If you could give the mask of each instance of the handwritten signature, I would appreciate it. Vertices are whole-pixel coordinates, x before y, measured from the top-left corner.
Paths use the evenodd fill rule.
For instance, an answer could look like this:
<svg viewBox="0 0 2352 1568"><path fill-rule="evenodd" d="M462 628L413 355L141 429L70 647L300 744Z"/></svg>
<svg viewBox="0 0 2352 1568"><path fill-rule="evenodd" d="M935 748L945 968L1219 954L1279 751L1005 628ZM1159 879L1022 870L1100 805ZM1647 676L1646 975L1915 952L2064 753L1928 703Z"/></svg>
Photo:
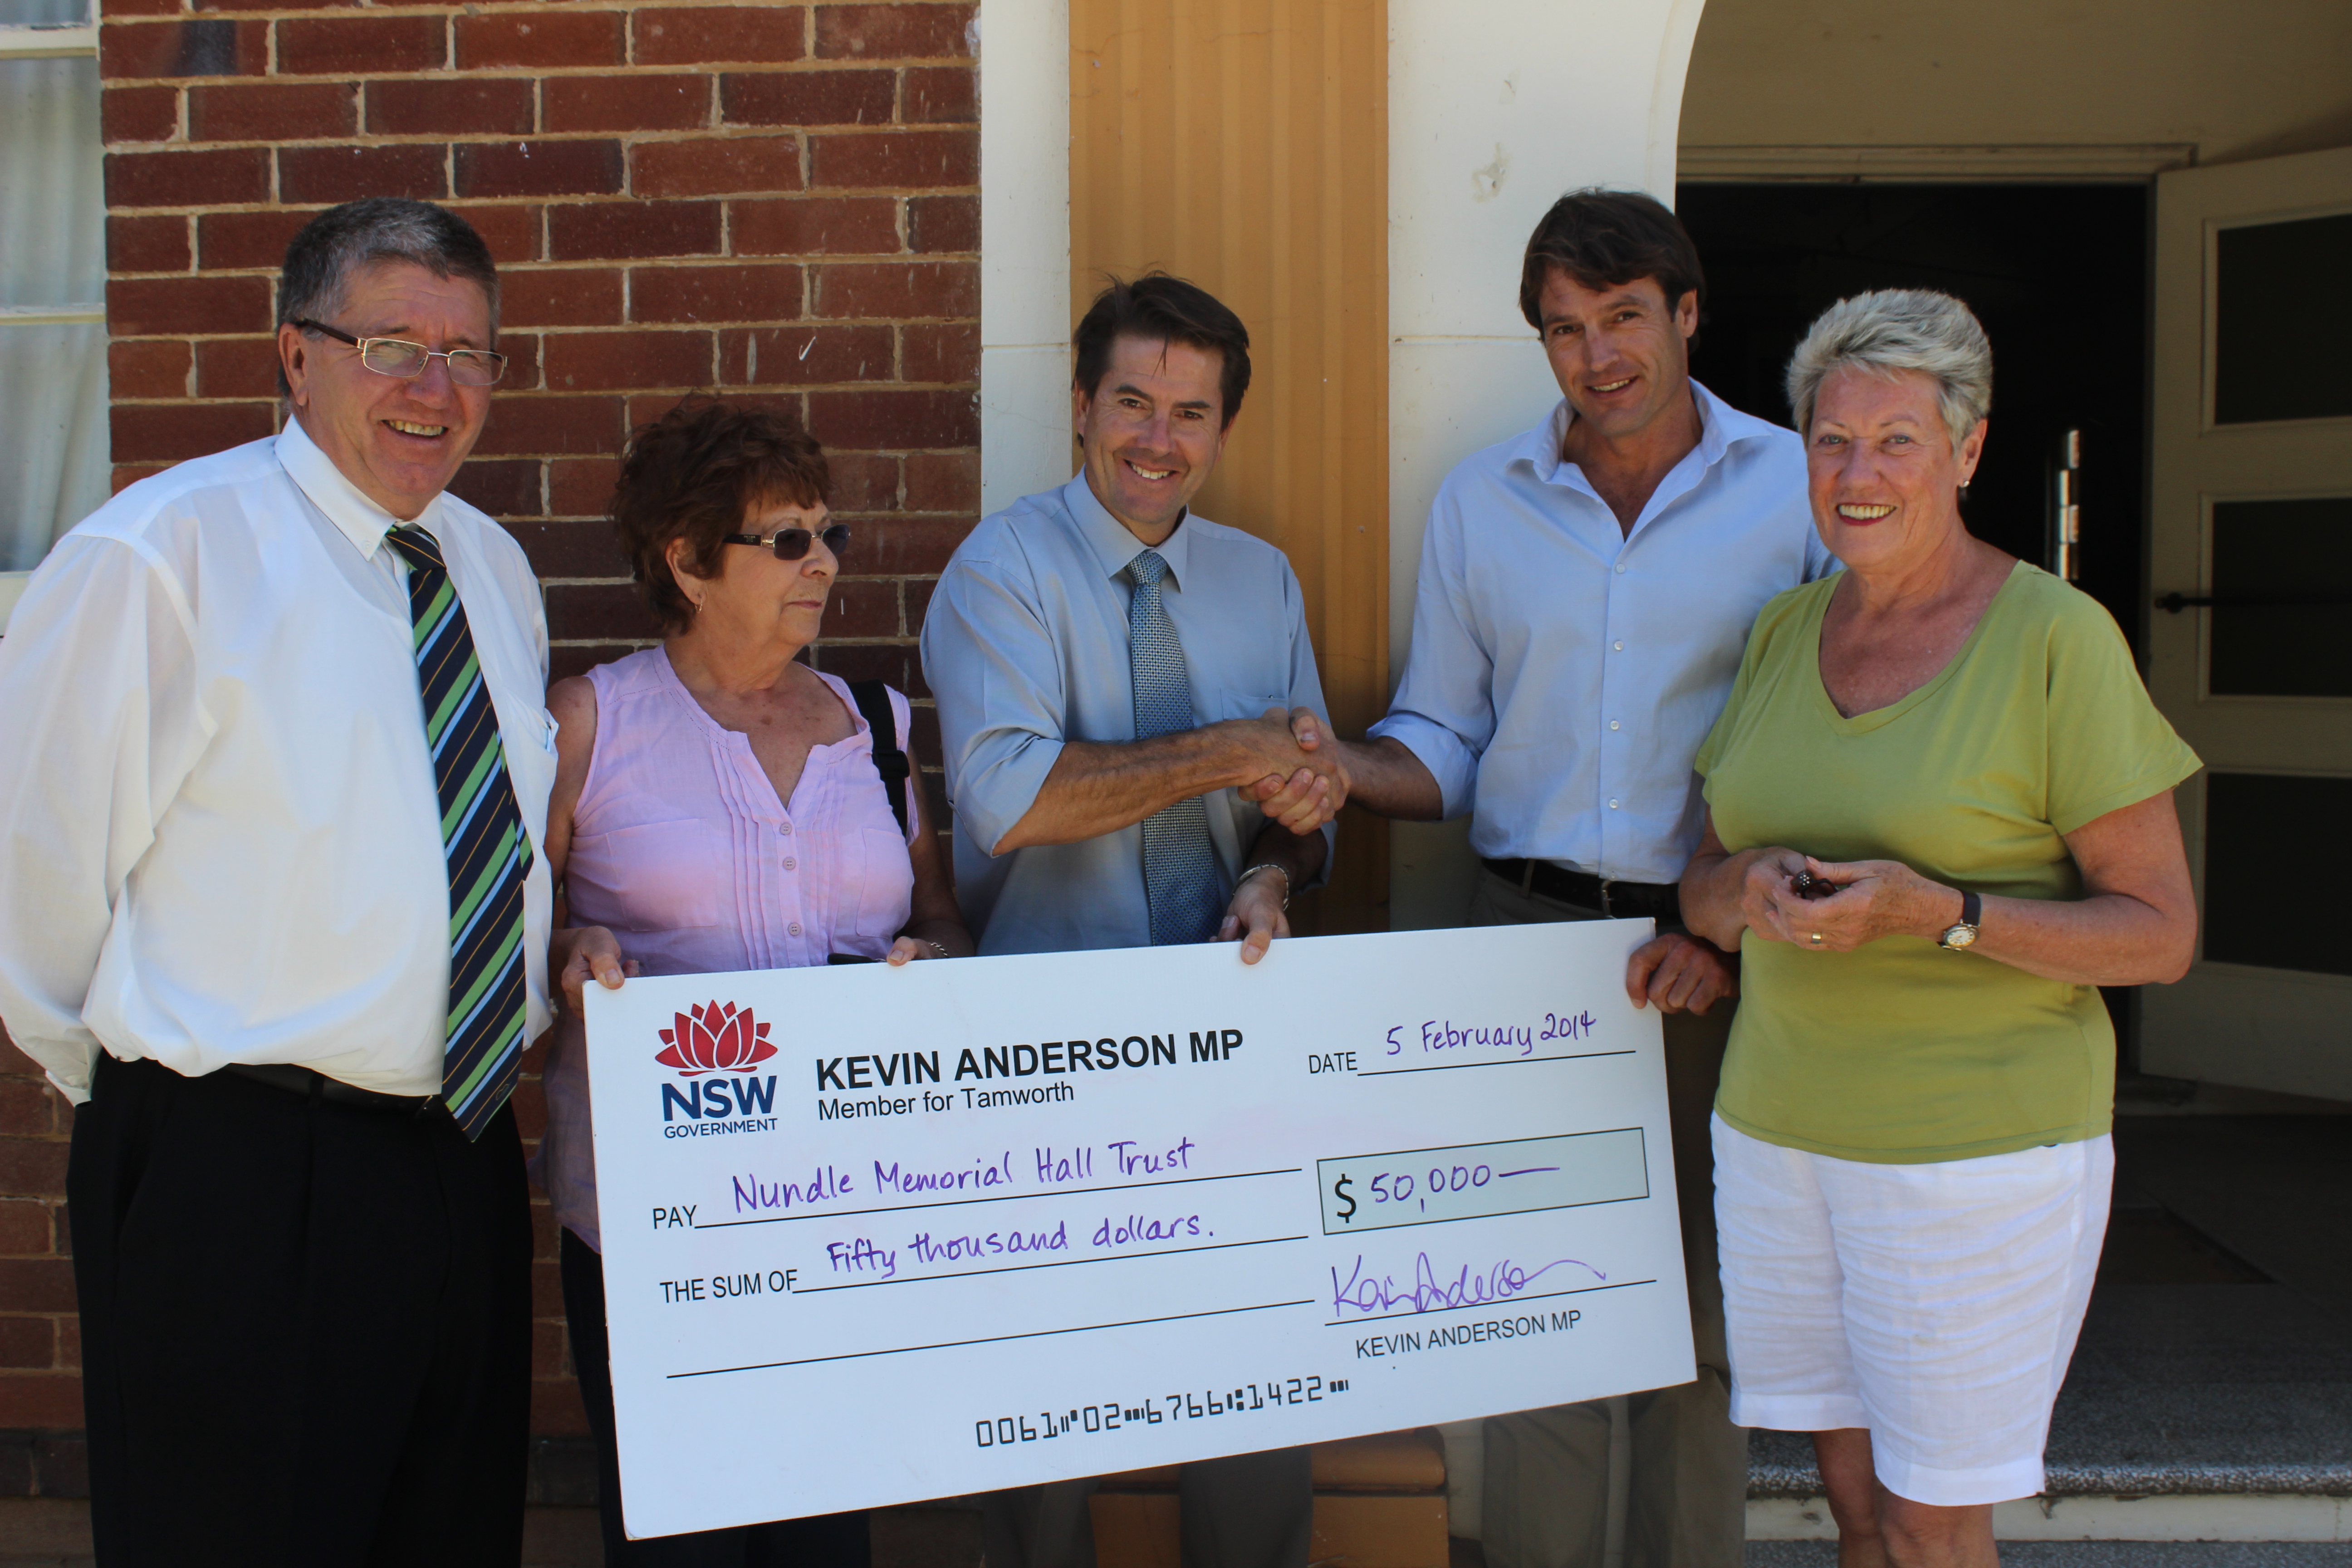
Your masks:
<svg viewBox="0 0 2352 1568"><path fill-rule="evenodd" d="M1362 1255L1357 1257L1349 1280L1343 1287L1332 1269L1334 1311L1351 1309L1366 1313L1387 1312L1402 1304L1415 1313L1503 1301L1526 1292L1538 1279L1559 1267L1575 1267L1605 1282L1607 1274L1578 1259L1559 1259L1530 1271L1507 1259L1475 1276L1465 1264L1451 1280L1441 1281L1428 1254L1421 1252L1416 1259L1412 1285L1401 1290L1391 1276L1366 1279Z"/></svg>

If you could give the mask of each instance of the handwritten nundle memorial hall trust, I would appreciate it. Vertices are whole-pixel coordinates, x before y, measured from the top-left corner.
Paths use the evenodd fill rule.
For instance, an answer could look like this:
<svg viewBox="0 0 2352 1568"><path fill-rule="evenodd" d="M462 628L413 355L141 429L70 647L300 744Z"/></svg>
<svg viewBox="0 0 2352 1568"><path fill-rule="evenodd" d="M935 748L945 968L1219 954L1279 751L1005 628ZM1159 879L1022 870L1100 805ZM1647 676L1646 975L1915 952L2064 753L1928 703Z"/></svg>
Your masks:
<svg viewBox="0 0 2352 1568"><path fill-rule="evenodd" d="M39 815L182 777L164 745L75 771L125 732L124 695L193 705L191 757L222 729L204 693L148 691L145 661L231 592L185 584L44 610L84 519L181 465L247 447L315 498L311 526L362 552L299 595L352 592L480 679L393 660L429 704L433 753L488 746L480 770L387 813L454 966L446 1082L362 1064L344 1086L509 1121L541 1181L588 1146L585 1079L567 1089L550 923L740 936L744 957L646 971L1653 918L1696 946L1706 856L1746 847L1721 792L1762 766L1790 637L1820 640L1816 717L1836 740L1783 769L1826 779L1907 688L1849 706L1836 665L1842 603L1806 498L1818 429L1857 416L1790 367L1838 301L1917 290L1964 301L1994 367L1957 516L1980 542L2047 575L1999 586L1986 640L2070 584L2119 630L2105 694L2078 729L2151 777L2189 754L2169 787L2196 933L2179 979L2103 985L2115 1037L2111 1196L2085 1202L2079 1349L2061 1362L2038 1503L2000 1501L1988 1528L2001 1542L2352 1543L2352 953L2326 892L2352 879L2352 13L2339 0L0 0L0 885L70 859ZM1220 1530L1386 1568L1829 1562L1835 1447L1798 1435L1858 1424L1832 1396L1785 1432L1754 1352L1755 1244L1729 1208L1727 1377L1709 1193L1765 1181L1738 1027L1711 1141L1711 1079L1692 1089L1695 1018L1665 1019L1671 1125L1489 1172L1680 1205L1706 1453L1662 1436L1662 1393L827 1516L797 1538L811 1560L1057 1563L1082 1538L1100 1566L1218 1561ZM1287 1095L1338 1094L1395 1049L1422 1063L1614 1050L1613 994L1549 997L1507 1017L1481 997L1367 1037L1296 1044L1212 995L1024 999L1040 1023L966 1044L961 1023L816 1039L697 1000L626 1111L667 1153L698 1161L810 1136L903 1140L888 1202L1255 1175L1190 1128L1079 1143L1055 1119L1146 1079L1243 1109L1278 1069ZM103 1306L86 1277L99 1258L135 1275L126 1217L67 1203L69 1152L92 1079L53 1076L48 1042L171 1015L194 1040L237 1005L202 993L0 1014L0 1561L151 1561L106 1531L142 1336L158 1331L125 1284ZM330 312L346 281L319 273L316 310L284 327L312 360L470 398L478 432L433 516L485 521L360 537L383 499L298 416L283 339L289 246L320 213L374 197L431 203L467 223L496 265L483 337L428 333L425 357ZM630 1424L628 1317L583 1284L648 1243L598 1241L593 1161L554 1205L533 1187L499 1354L528 1365L521 1562L624 1561L613 1428ZM1625 499L1570 462L1578 348L1546 279L1595 300L1621 279L1528 260L1531 236L1565 192L1646 192L1671 208L1703 266L1691 320L1638 382L1689 387L1691 439ZM1132 692L1134 746L1312 707L1321 748L1361 763L1328 838L1309 819L1328 797L1201 775L1206 824L1150 801L1034 837L991 802L1052 753L990 752L1025 678ZM610 826L624 716L680 699L695 683L639 656L729 621L705 565L756 560L812 584L800 674L839 733L812 730L803 783L748 808L767 722L700 708L630 755L631 781L698 769L707 749L730 825L680 837L656 815ZM1344 1268L1323 1321L1450 1305L1465 1315L1349 1330L1377 1348L1305 1420L1361 1404L1379 1361L1570 1352L1612 1331L1607 1294L1507 1306L1554 1253L1425 1279ZM106 806L87 886L0 912L0 999L91 924L122 996L139 992L109 910L156 898L140 870L169 799ZM718 426L673 415L671 447L632 438L687 398L730 409L760 515L675 570L628 535L627 497L709 484ZM860 1208L885 1165L760 1156L727 1189L657 1200L657 1242L700 1246L721 1203L788 1231L804 1208ZM1165 437L1212 473L1155 543L1128 502L1170 479L1072 386L1224 416ZM1209 1199L1109 1208L1066 1226L1069 1257L1238 1240ZM1109 333L1108 359L1072 333L1113 279L1190 280L1247 333L1242 388L1189 294ZM935 1272L949 1237L1048 1237L1064 1222L929 1221L923 1248L875 1230L816 1268L878 1284L884 1254ZM792 887L729 879L777 806L913 867L912 892L802 832L758 840ZM333 954L335 921L194 904L267 973L270 943ZM1105 570L1103 626L1035 585L1008 538ZM1759 1033L1775 964L1802 965L1809 931L1748 927L1740 994ZM382 891L321 800L262 827ZM1987 947L1916 953L1983 971L2030 880L1982 889ZM320 702L362 708L383 672L279 667ZM598 870L639 854L659 909L605 915ZM1780 485L1786 557L1719 593ZM1864 1090L1842 1073L1790 1092L1832 1118ZM1181 939L1168 912L1191 865L1208 922ZM2075 877L2055 795L2039 824L2058 880ZM1718 621L1722 679L1675 685ZM1231 625L1195 617L1231 571L1265 598L1223 600ZM279 1538L214 1542L222 1561L279 1562ZM1562 550L1592 568L1568 591L1528 563ZM1425 810L1371 770L1400 758L1428 785ZM1873 498L1814 498L1857 541ZM393 980L367 1007L444 1011ZM988 1127L987 1146L927 1149L939 1129ZM605 750L575 766L562 750L601 721ZM1029 664L1000 653L1014 620L1035 627ZM247 560L252 583L283 594L282 561Z"/></svg>

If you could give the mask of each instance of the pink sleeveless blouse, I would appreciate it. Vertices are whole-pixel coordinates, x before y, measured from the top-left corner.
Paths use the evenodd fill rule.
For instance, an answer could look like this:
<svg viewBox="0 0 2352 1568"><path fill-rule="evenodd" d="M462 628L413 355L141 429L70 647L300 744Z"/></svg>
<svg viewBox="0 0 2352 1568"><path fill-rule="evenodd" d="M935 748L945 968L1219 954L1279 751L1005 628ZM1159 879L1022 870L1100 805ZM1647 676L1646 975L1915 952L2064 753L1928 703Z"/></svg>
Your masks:
<svg viewBox="0 0 2352 1568"><path fill-rule="evenodd" d="M914 877L907 845L921 809L915 780L907 782L909 834L902 837L872 757L873 739L842 679L818 672L848 710L856 730L841 742L813 747L789 802L781 801L744 735L723 729L695 702L658 646L588 671L597 703L597 731L587 777L576 808L564 885L572 924L606 926L646 976L824 965L835 952L880 960L908 920ZM556 1219L600 1251L583 1029L576 1017L560 1020L543 1079L549 1126L533 1172L551 1194ZM909 725L908 700L893 689L889 700L902 751Z"/></svg>

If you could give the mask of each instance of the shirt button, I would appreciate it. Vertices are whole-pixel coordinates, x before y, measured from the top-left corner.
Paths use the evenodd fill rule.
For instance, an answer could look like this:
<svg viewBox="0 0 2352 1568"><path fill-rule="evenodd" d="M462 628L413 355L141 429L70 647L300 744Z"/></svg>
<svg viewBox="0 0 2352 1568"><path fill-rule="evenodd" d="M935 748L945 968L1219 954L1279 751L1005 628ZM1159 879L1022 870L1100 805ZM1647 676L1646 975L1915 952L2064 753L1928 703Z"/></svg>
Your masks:
<svg viewBox="0 0 2352 1568"><path fill-rule="evenodd" d="M788 871L796 869L797 866L796 858L787 857L782 860L782 868Z"/></svg>
<svg viewBox="0 0 2352 1568"><path fill-rule="evenodd" d="M1614 569L1616 573L1622 574L1626 570L1625 566L1622 562L1615 565Z"/></svg>
<svg viewBox="0 0 2352 1568"><path fill-rule="evenodd" d="M1622 651L1624 647L1624 644L1622 640L1618 640L1612 643L1612 647L1614 651Z"/></svg>
<svg viewBox="0 0 2352 1568"><path fill-rule="evenodd" d="M1613 810L1619 808L1620 803L1618 799L1612 797L1608 802L1609 808Z"/></svg>
<svg viewBox="0 0 2352 1568"><path fill-rule="evenodd" d="M791 836L793 827L788 823L781 825L779 831L782 836Z"/></svg>
<svg viewBox="0 0 2352 1568"><path fill-rule="evenodd" d="M1620 722L1612 720L1610 722L1609 729L1613 731L1620 730L1621 726ZM788 860L787 867L791 864Z"/></svg>
<svg viewBox="0 0 2352 1568"><path fill-rule="evenodd" d="M788 924L788 933L795 938L803 935L803 926L797 921Z"/></svg>

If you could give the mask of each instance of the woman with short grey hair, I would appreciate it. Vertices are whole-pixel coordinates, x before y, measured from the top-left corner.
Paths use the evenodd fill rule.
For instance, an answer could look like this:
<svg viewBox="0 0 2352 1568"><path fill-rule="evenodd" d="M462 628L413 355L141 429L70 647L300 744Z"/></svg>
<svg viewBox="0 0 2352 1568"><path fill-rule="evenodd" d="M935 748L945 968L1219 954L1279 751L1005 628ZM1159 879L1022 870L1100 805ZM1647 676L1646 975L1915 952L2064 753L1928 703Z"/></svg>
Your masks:
<svg viewBox="0 0 2352 1568"><path fill-rule="evenodd" d="M1972 432L1990 416L1993 356L1984 330L1966 305L1951 296L1930 290L1881 290L1838 301L1814 322L1793 355L1784 381L1798 430L1809 430L1822 384L1836 370L1863 367L1885 374L1916 373L1933 381L1937 406L1954 453L1966 447Z"/></svg>
<svg viewBox="0 0 2352 1568"><path fill-rule="evenodd" d="M1743 984L1712 1128L1736 1423L1813 1433L1846 1568L1994 1564L1991 1504L2040 1490L2048 1418L2085 1309L2105 1226L2112 1170L2113 1033L2097 987L2178 980L2193 954L2195 909L2170 791L2200 765L2147 699L2120 631L2095 601L1969 534L1958 504L1986 441L1992 359L1981 325L1958 299L1906 289L1843 300L1816 321L1791 361L1787 387L1807 449L1814 522L1846 571L1779 595L1758 616L1730 700L1697 759L1709 810L1704 838L1680 884L1689 928L1743 958Z"/></svg>

